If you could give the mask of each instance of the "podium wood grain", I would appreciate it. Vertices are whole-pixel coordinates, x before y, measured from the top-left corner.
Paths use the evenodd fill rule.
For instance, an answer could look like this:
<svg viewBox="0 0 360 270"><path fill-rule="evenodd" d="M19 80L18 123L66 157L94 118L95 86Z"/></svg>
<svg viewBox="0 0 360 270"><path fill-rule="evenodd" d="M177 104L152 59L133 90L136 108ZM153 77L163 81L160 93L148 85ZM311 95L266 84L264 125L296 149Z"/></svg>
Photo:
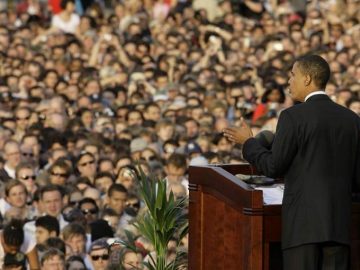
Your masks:
<svg viewBox="0 0 360 270"><path fill-rule="evenodd" d="M281 270L281 254L280 250L281 228L281 205L264 205L262 191L253 189L233 175L238 174L256 174L255 169L246 164L237 165L207 166L191 166L189 172L189 270ZM360 205L353 203L352 237L352 270L360 270L359 252L360 248Z"/></svg>

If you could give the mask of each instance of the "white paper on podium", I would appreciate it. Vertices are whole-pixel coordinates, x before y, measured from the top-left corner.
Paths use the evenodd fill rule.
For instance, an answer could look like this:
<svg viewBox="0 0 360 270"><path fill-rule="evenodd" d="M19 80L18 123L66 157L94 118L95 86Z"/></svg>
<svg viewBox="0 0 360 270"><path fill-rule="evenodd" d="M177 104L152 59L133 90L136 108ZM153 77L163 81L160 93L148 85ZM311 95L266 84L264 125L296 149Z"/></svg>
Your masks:
<svg viewBox="0 0 360 270"><path fill-rule="evenodd" d="M274 185L276 186L266 187L262 187L258 186L254 187L255 189L264 191L263 192L263 196L264 204L271 205L280 204L281 206L282 202L284 189L284 186L282 185Z"/></svg>

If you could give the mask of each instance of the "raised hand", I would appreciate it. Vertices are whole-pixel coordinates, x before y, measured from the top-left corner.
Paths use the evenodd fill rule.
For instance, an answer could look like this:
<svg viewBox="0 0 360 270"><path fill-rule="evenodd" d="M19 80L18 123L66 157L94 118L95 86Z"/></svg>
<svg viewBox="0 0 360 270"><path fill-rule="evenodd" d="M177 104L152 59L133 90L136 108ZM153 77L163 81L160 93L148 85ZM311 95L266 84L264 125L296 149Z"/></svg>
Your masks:
<svg viewBox="0 0 360 270"><path fill-rule="evenodd" d="M250 127L247 125L243 118L241 118L240 125L240 127L229 127L224 129L223 132L224 136L229 140L235 143L243 144L246 140L253 137L253 134Z"/></svg>

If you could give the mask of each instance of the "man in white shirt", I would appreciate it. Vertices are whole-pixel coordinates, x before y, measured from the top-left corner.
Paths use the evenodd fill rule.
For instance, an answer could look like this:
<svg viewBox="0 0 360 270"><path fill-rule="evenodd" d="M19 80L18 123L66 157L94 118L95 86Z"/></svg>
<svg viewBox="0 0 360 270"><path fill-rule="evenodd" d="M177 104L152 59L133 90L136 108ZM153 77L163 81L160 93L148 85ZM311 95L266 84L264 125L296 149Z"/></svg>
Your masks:
<svg viewBox="0 0 360 270"><path fill-rule="evenodd" d="M54 27L67 33L75 33L76 29L80 22L80 17L75 12L74 14L75 8L75 0L63 0L65 1L61 1L61 5L62 11L60 14L53 16L51 24L53 28Z"/></svg>
<svg viewBox="0 0 360 270"><path fill-rule="evenodd" d="M4 155L5 163L1 173L1 179L2 181L6 181L10 179L11 178L15 179L15 172L16 166L20 163L21 159L21 155L19 143L17 141L13 140L9 140L4 143Z"/></svg>
<svg viewBox="0 0 360 270"><path fill-rule="evenodd" d="M68 223L64 218L61 212L63 205L63 197L59 187L55 185L47 185L42 188L40 192L40 198L39 202L43 211L42 215L49 215L57 218L60 226L61 231ZM25 224L24 229L29 232L35 234L36 229L34 220Z"/></svg>

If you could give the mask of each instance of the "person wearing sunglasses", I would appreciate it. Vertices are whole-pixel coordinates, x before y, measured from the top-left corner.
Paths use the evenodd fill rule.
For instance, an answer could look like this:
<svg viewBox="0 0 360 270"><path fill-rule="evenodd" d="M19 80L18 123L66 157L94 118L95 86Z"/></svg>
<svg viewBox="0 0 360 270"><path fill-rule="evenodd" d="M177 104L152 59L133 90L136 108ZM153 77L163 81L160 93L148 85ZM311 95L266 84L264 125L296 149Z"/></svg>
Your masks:
<svg viewBox="0 0 360 270"><path fill-rule="evenodd" d="M94 183L94 179L97 171L97 166L96 161L94 155L88 152L81 152L77 159L76 166L77 169L80 177L86 177L91 181L92 185Z"/></svg>
<svg viewBox="0 0 360 270"><path fill-rule="evenodd" d="M30 199L37 189L36 182L35 184L36 176L36 175L34 167L30 164L26 162L21 162L16 168L15 174L17 179L22 182L25 186L29 195L28 194L29 200Z"/></svg>
<svg viewBox="0 0 360 270"><path fill-rule="evenodd" d="M71 167L68 163L68 162L63 159L59 159L48 169L49 175L49 182L52 184L59 185L61 186L66 185L68 179L71 174Z"/></svg>
<svg viewBox="0 0 360 270"><path fill-rule="evenodd" d="M100 238L92 243L89 253L92 264L94 270L101 270L106 269L109 265L109 257L110 259L109 252L109 247L107 243L106 238Z"/></svg>
<svg viewBox="0 0 360 270"><path fill-rule="evenodd" d="M20 145L21 159L22 162L25 162L31 164L35 169L37 172L39 169L39 158L35 156L33 149L28 146L24 145Z"/></svg>
<svg viewBox="0 0 360 270"><path fill-rule="evenodd" d="M83 198L79 203L79 208L85 217L87 222L87 224L89 224L94 221L98 218L99 209L94 199L86 197L87 198Z"/></svg>

